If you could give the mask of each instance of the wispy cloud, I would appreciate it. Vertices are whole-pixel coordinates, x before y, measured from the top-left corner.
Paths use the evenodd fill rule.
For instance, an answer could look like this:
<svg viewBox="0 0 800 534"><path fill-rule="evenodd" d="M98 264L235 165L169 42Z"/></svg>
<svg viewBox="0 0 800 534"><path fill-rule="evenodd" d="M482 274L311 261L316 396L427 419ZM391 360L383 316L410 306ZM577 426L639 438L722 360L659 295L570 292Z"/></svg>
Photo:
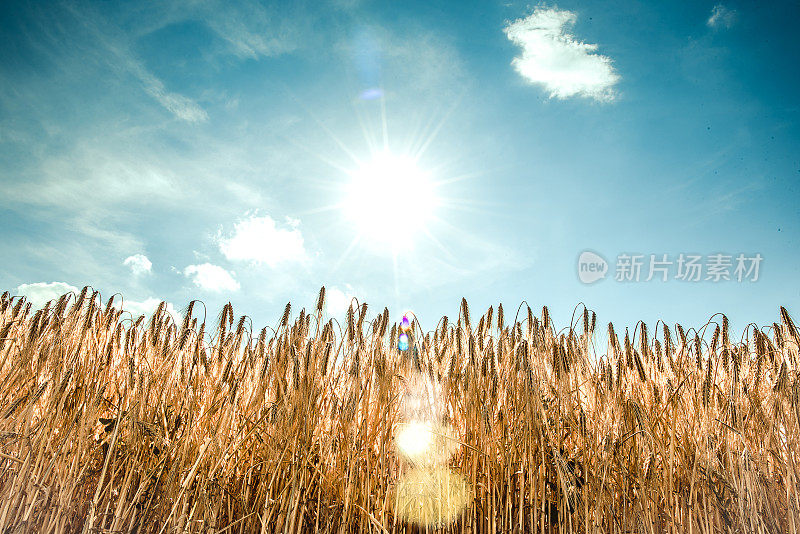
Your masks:
<svg viewBox="0 0 800 534"><path fill-rule="evenodd" d="M439 237L446 247L447 254L430 252L424 262L410 261L400 261L404 279L408 282L412 281L423 292L447 285L459 283L468 285L477 280L499 279L530 266L531 259L529 251L520 251L495 238L488 239L478 233L468 234L456 229L450 229L450 231L441 233ZM461 258L469 258L469 261L462 261Z"/></svg>
<svg viewBox="0 0 800 534"><path fill-rule="evenodd" d="M101 61L105 61L113 70L130 75L139 82L144 92L177 118L189 122L201 122L208 118L207 112L193 99L173 91L168 90L163 82L145 67L144 63L132 51L128 35L96 11L83 6L82 8L68 8L78 22L99 48L98 55Z"/></svg>
<svg viewBox="0 0 800 534"><path fill-rule="evenodd" d="M16 288L16 294L24 296L31 302L33 308L42 308L48 301L57 299L66 293L72 292L79 293L78 288L64 282L53 282L49 283L43 282L36 282L38 283L22 284Z"/></svg>
<svg viewBox="0 0 800 534"><path fill-rule="evenodd" d="M274 6L268 7L258 2L250 0L234 3L212 0L207 0L194 3L194 7L203 16L205 24L220 37L230 44L234 53L241 57L277 56L295 50L303 42L301 29L302 21L309 18L307 13L298 13L293 17L281 12Z"/></svg>
<svg viewBox="0 0 800 534"><path fill-rule="evenodd" d="M138 148L129 140L128 153L121 145L126 141L122 138L73 141L72 147L57 154L43 154L41 158L15 173L0 170L0 207L13 210L24 207L24 217L52 223L52 234L74 238L58 245L61 250L72 249L93 244L95 254L88 256L77 256L88 261L95 257L101 244L104 251L124 257L130 256L130 251L144 248L140 239L131 233L129 222L132 214L141 213L142 208L162 207L183 198L185 189L181 188L175 173L161 165L154 164L154 155L149 155L150 162L145 163L144 149ZM70 266L80 262L76 259L69 261ZM74 239L76 233L81 239Z"/></svg>
<svg viewBox="0 0 800 534"><path fill-rule="evenodd" d="M564 99L577 96L605 102L615 99L614 87L620 79L609 57L596 53L599 45L585 43L576 39L568 30L575 22L578 16L571 11L539 7L529 16L509 24L504 30L509 40L522 47L522 53L511 61L518 73L530 83L543 86L549 93L551 98Z"/></svg>
<svg viewBox="0 0 800 534"><path fill-rule="evenodd" d="M216 24L218 31L231 30L230 40L242 40L249 33L279 39L293 32L280 30L286 17L270 17L275 9L252 2L229 9L224 3L189 0L180 7L155 5L143 9L126 5L84 4L80 1L18 11L22 31L15 38L24 57L34 57L28 74L15 74L7 62L0 66L0 78L7 77L9 83L0 84L0 140L4 164L0 168L0 209L18 213L28 225L42 227L15 246L27 261L51 266L51 277L119 288L130 281L131 270L119 261L144 248L143 236L171 217L170 231L189 239L193 229L204 223L211 228L250 207L267 203L248 179L263 177L265 168L287 170L287 165L267 164L265 159L283 157L267 135L259 135L256 151L246 138L228 138L202 124L215 99L202 92L195 101L192 86L159 70L160 52L154 56L143 44L152 32L188 21ZM236 59L221 39L214 39L214 54L221 46L228 62ZM228 188L231 174L242 178L240 189ZM17 236L9 228L1 247ZM263 55L270 51L264 46L254 46ZM189 258L180 264L203 263ZM206 63L202 67L212 69L220 65ZM258 121L259 127L269 128L268 122ZM14 285L27 280L14 278ZM269 19L275 27L268 30Z"/></svg>
<svg viewBox="0 0 800 534"><path fill-rule="evenodd" d="M126 258L122 263L130 268L134 276L139 276L152 272L152 263L144 254L136 254Z"/></svg>
<svg viewBox="0 0 800 534"><path fill-rule="evenodd" d="M244 219L236 223L232 235L225 237L219 235L217 239L220 250L227 259L233 261L248 261L273 268L280 264L305 261L308 257L304 245L304 240L299 228L300 220L288 219L285 228L279 228L275 221L269 215L261 216L251 214Z"/></svg>
<svg viewBox="0 0 800 534"><path fill-rule="evenodd" d="M146 69L139 60L132 57L127 57L127 67L130 73L138 79L146 93L153 98L163 107L179 119L189 122L201 122L208 119L208 113L196 102L190 98L175 92L168 91L162 81Z"/></svg>
<svg viewBox="0 0 800 534"><path fill-rule="evenodd" d="M159 164L151 153L149 161L142 161L146 154L146 148L132 144L129 138L126 151L124 137L116 134L105 139L83 139L74 141L71 148L56 155L43 157L29 171L31 179L8 185L16 200L36 205L71 206L78 208L95 207L99 199L103 204L116 203L129 205L133 202L155 202L172 201L182 196L183 192L178 182L179 178L168 166Z"/></svg>
<svg viewBox="0 0 800 534"><path fill-rule="evenodd" d="M400 31L390 26L364 24L355 34L340 36L336 46L345 64L354 67L353 74L359 81L362 98L383 95L395 106L406 99L413 100L415 107L430 120L431 109L435 109L437 115L455 103L471 82L458 49L453 40L440 32L413 26L405 27ZM422 105L427 102L431 104L431 108Z"/></svg>
<svg viewBox="0 0 800 534"><path fill-rule="evenodd" d="M196 286L202 289L215 292L228 291L236 291L240 289L240 284L235 279L232 273L221 267L210 263L205 263L196 265L189 265L183 270L183 274L191 279Z"/></svg>
<svg viewBox="0 0 800 534"><path fill-rule="evenodd" d="M717 4L711 9L711 14L707 20L707 25L712 28L731 28L735 23L738 17L737 11L729 8L722 4Z"/></svg>

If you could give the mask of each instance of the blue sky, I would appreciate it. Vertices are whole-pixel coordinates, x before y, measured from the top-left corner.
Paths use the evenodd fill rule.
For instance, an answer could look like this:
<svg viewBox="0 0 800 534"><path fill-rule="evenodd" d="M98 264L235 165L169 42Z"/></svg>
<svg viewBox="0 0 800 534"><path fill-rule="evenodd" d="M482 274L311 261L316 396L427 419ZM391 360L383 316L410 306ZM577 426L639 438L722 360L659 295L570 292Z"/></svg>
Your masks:
<svg viewBox="0 0 800 534"><path fill-rule="evenodd" d="M524 299L537 310L547 304L558 325L566 325L577 302L585 302L601 322L633 327L638 319L700 326L715 312L726 312L737 328L776 321L779 304L800 314L799 266L800 130L797 6L775 2L767 9L748 3L561 2L533 5L517 2L350 2L234 3L202 1L136 5L122 2L62 3L0 7L0 286L41 303L71 286L91 285L107 296L120 291L132 313L145 312L163 298L177 310L199 297L214 316L227 300L258 325L276 323L286 302L310 309L321 284L328 288L330 313L341 317L351 295L369 304L371 312L413 310L428 329L444 314L455 318L462 295L476 314L502 301L508 317ZM666 254L676 270L678 255L762 256L758 280L689 280L645 281L649 256ZM608 261L607 277L590 285L579 280L577 260L586 249ZM641 254L645 262L640 282L615 280L620 254ZM370 208L353 211L350 184L359 179L388 184L373 195L355 197ZM430 185L432 202L420 201L411 174Z"/></svg>

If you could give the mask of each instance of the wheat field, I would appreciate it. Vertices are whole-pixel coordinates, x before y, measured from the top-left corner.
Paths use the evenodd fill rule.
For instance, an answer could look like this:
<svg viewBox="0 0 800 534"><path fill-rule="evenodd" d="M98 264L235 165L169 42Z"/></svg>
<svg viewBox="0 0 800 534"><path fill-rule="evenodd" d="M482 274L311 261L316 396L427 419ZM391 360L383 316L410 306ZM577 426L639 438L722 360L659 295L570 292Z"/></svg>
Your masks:
<svg viewBox="0 0 800 534"><path fill-rule="evenodd" d="M511 317L499 305L478 316L463 299L453 320L443 316L433 331L423 333L413 320L410 348L398 351L399 324L390 324L388 309L372 314L366 304L353 306L343 318L326 318L323 287L311 312L287 306L276 327L254 328L249 317L236 318L230 303L210 319L201 301L190 302L182 318L172 318L162 304L152 316L134 318L122 313L120 296L106 300L86 286L79 295L67 294L34 313L25 298L3 294L0 303L0 533L169 533L428 532L473 533L527 532L622 533L797 532L800 519L798 468L800 448L800 381L797 371L800 336L787 311L781 307L773 325L744 327L741 339L733 339L726 316L716 315L698 329L638 323L631 331L597 327L595 313L578 306L571 325L554 326L546 307L537 315L524 302Z"/></svg>

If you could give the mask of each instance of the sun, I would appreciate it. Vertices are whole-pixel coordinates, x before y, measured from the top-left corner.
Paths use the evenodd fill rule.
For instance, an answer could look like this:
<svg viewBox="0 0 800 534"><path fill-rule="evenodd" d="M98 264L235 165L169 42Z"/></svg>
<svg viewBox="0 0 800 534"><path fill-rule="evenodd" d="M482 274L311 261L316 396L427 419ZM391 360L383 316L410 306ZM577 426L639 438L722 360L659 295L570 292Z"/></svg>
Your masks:
<svg viewBox="0 0 800 534"><path fill-rule="evenodd" d="M392 249L403 248L412 244L415 236L432 218L437 202L434 185L429 174L418 167L414 158L385 150L374 154L371 159L349 174L343 207L346 218L354 224L359 235L377 244L390 245Z"/></svg>

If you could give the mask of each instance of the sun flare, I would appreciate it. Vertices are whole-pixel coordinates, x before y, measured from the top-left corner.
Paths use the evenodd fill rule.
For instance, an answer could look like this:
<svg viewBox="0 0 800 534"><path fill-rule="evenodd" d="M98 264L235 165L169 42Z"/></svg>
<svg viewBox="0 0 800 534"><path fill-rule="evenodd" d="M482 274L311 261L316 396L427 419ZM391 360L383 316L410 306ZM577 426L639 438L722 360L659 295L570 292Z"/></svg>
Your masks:
<svg viewBox="0 0 800 534"><path fill-rule="evenodd" d="M420 169L413 158L384 151L375 155L354 172L350 173L350 181L347 186L346 199L343 207L347 218L354 223L359 234L377 243L391 244L393 248L404 245L410 245L414 236L430 219L437 204L434 188L428 173Z"/></svg>
<svg viewBox="0 0 800 534"><path fill-rule="evenodd" d="M397 444L400 450L406 455L412 458L425 454L428 450L432 442L433 435L431 425L423 423L419 421L414 421L403 425L396 438Z"/></svg>

